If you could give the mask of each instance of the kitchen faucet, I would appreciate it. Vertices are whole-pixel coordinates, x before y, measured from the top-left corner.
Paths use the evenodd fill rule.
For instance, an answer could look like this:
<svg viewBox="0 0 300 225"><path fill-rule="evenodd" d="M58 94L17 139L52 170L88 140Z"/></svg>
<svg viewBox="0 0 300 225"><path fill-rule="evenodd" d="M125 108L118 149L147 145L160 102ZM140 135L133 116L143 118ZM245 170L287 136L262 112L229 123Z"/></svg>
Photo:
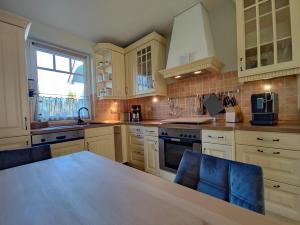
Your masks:
<svg viewBox="0 0 300 225"><path fill-rule="evenodd" d="M90 117L89 113L89 109L85 107L81 107L80 109L79 107L78 114L78 119L77 123L78 125L82 125L85 124L84 120L81 119L81 112L84 108L88 113L88 119Z"/></svg>

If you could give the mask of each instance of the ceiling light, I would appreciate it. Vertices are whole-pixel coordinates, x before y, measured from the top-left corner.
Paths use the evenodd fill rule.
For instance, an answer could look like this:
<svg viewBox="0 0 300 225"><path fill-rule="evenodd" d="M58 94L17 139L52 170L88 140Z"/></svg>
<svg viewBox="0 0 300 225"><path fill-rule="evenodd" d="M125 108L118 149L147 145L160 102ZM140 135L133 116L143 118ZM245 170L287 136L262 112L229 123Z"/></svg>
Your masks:
<svg viewBox="0 0 300 225"><path fill-rule="evenodd" d="M195 71L194 74L201 74L202 72L200 69L199 71Z"/></svg>
<svg viewBox="0 0 300 225"><path fill-rule="evenodd" d="M178 79L182 77L179 75L174 77L176 78L174 79Z"/></svg>

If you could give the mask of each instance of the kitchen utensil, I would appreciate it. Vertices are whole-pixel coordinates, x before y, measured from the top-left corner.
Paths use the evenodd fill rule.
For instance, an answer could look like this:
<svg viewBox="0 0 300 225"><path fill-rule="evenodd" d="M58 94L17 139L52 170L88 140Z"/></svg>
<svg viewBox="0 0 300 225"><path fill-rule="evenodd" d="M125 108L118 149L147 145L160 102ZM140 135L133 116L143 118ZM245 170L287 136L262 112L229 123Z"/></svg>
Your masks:
<svg viewBox="0 0 300 225"><path fill-rule="evenodd" d="M210 115L211 116L213 117L224 110L224 108L222 104L219 100L215 94L211 94L207 96L206 96L203 103Z"/></svg>

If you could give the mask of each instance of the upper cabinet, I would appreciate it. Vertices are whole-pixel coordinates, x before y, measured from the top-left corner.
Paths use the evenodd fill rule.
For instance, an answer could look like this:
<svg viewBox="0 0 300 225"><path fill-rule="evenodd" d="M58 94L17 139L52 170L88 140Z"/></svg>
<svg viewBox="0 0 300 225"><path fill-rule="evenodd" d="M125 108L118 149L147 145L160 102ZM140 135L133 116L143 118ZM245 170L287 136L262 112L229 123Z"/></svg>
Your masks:
<svg viewBox="0 0 300 225"><path fill-rule="evenodd" d="M239 68L239 81L247 81L272 78L281 76L292 75L300 72L300 13L300 0L242 0L236 1L237 19L238 50Z"/></svg>
<svg viewBox="0 0 300 225"><path fill-rule="evenodd" d="M129 46L125 49L126 73L126 88L128 97L154 96L155 95L166 95L166 85L165 81L161 75L160 76L159 70L165 68L166 61L165 50L165 46L166 42L165 38L154 32L136 42Z"/></svg>
<svg viewBox="0 0 300 225"><path fill-rule="evenodd" d="M98 43L94 49L95 53L96 73L96 89L97 97L104 99L126 99L125 86L125 68L124 49L109 43Z"/></svg>
<svg viewBox="0 0 300 225"><path fill-rule="evenodd" d="M25 39L29 26L29 21L25 19L0 10L0 86L0 138L7 137L13 137L29 135L30 123L28 101L28 94L26 70L25 55Z"/></svg>

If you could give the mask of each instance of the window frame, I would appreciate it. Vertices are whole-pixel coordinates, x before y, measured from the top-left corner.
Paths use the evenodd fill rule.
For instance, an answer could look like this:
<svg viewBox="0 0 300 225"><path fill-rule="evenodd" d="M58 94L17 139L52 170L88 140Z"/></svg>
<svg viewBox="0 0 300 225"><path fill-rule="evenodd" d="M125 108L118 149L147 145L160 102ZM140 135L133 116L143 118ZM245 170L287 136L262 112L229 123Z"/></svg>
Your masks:
<svg viewBox="0 0 300 225"><path fill-rule="evenodd" d="M90 55L82 52L76 51L63 47L37 40L33 39L28 39L29 57L29 68L28 72L29 72L28 78L34 79L38 86L38 69L41 69L60 73L69 74L75 74L77 73L65 72L67 71L56 70L55 65L55 55L72 58L73 59L78 59L84 62L85 69L84 74L77 74L86 77L85 88L84 93L87 100L88 101L87 106L89 110L89 118L85 119L85 121L91 121L93 117L93 110L92 106L93 98L91 97L92 93L91 84L92 80L91 59ZM53 69L46 68L37 66L36 53L39 50L43 52L49 53L54 55L53 60ZM68 119L66 120L51 120L47 121L51 124L69 123L75 119ZM31 111L32 121L36 121L34 117L34 113L35 112ZM39 94L35 95L39 97Z"/></svg>

